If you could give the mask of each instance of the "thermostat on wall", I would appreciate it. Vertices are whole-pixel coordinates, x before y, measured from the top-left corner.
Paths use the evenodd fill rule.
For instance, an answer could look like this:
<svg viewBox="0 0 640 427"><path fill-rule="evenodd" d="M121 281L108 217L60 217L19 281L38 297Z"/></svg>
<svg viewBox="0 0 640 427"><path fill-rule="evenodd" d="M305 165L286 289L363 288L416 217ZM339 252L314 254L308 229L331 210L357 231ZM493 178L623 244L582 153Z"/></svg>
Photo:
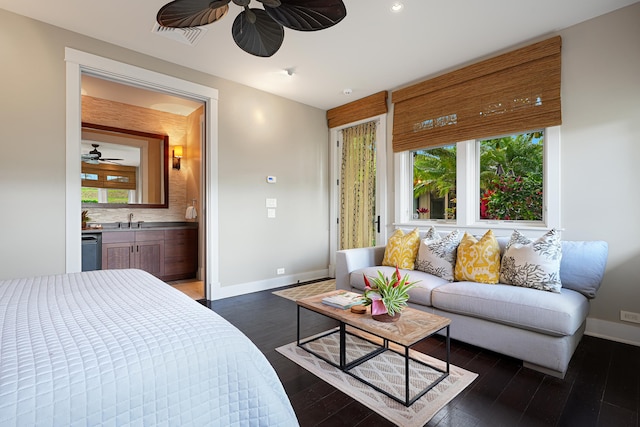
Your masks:
<svg viewBox="0 0 640 427"><path fill-rule="evenodd" d="M270 184L276 183L277 180L275 176L267 176L266 180L267 182L268 183L272 183Z"/></svg>

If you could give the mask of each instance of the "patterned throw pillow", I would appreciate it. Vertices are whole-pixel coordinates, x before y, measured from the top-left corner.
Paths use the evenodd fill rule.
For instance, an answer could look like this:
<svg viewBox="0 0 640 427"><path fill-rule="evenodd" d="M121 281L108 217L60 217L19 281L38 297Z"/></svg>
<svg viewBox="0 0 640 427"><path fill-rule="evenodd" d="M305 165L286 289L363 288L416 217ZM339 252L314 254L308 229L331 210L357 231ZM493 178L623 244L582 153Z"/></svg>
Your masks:
<svg viewBox="0 0 640 427"><path fill-rule="evenodd" d="M403 269L413 270L416 257L420 241L418 229L417 228L405 235L401 229L397 229L391 237L390 237L386 246L382 265L396 267Z"/></svg>
<svg viewBox="0 0 640 427"><path fill-rule="evenodd" d="M451 282L454 280L454 268L456 260L457 249L460 242L460 234L458 230L454 230L446 236L441 238L433 226L428 231L425 237L420 243L415 265L415 269L429 273L442 278Z"/></svg>
<svg viewBox="0 0 640 427"><path fill-rule="evenodd" d="M473 236L465 233L458 247L455 268L455 281L470 281L489 284L495 284L499 282L500 262L500 250L499 245L492 231L489 229L479 241Z"/></svg>
<svg viewBox="0 0 640 427"><path fill-rule="evenodd" d="M533 241L515 230L509 242L506 247L501 266L500 279L501 283L559 293L561 288L560 271L560 266L562 251L560 236L556 230L552 229L544 235Z"/></svg>

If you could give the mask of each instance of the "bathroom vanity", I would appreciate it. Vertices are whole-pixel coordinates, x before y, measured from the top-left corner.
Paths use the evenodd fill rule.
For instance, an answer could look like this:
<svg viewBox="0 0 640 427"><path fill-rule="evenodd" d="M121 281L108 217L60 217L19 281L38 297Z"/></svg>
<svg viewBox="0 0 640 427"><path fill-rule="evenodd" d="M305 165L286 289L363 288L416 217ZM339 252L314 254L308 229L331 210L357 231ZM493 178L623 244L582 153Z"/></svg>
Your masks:
<svg viewBox="0 0 640 427"><path fill-rule="evenodd" d="M124 223L102 224L103 229L95 229L83 230L83 235L94 235L98 232L101 236L101 269L118 269L135 268L144 270L164 281L169 281L192 278L196 277L198 262L198 232L197 223L184 222L158 222L156 223Z"/></svg>

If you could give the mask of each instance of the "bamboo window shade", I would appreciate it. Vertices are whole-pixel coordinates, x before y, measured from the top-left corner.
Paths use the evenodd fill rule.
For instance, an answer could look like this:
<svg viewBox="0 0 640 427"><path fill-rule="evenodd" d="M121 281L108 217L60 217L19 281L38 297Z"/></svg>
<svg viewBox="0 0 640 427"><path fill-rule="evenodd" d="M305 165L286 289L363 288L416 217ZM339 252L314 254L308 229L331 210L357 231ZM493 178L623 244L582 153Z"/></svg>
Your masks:
<svg viewBox="0 0 640 427"><path fill-rule="evenodd" d="M561 37L557 36L465 67L393 92L392 99L394 106L393 131L393 152L399 152L455 143L461 141L509 134L561 124Z"/></svg>
<svg viewBox="0 0 640 427"><path fill-rule="evenodd" d="M387 113L387 91L383 91L332 109L327 111L328 128L335 128L350 123Z"/></svg>

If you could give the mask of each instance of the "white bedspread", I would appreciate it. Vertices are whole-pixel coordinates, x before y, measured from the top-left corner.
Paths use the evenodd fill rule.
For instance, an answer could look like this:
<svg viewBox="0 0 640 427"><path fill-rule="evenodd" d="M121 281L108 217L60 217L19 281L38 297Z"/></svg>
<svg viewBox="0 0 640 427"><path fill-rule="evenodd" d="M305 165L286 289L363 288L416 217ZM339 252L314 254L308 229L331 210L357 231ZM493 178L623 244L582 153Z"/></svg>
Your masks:
<svg viewBox="0 0 640 427"><path fill-rule="evenodd" d="M0 425L37 426L151 425L280 426L293 426L298 424L291 405L274 370L254 344L237 329L215 313L141 270L105 270L92 272L0 281Z"/></svg>

